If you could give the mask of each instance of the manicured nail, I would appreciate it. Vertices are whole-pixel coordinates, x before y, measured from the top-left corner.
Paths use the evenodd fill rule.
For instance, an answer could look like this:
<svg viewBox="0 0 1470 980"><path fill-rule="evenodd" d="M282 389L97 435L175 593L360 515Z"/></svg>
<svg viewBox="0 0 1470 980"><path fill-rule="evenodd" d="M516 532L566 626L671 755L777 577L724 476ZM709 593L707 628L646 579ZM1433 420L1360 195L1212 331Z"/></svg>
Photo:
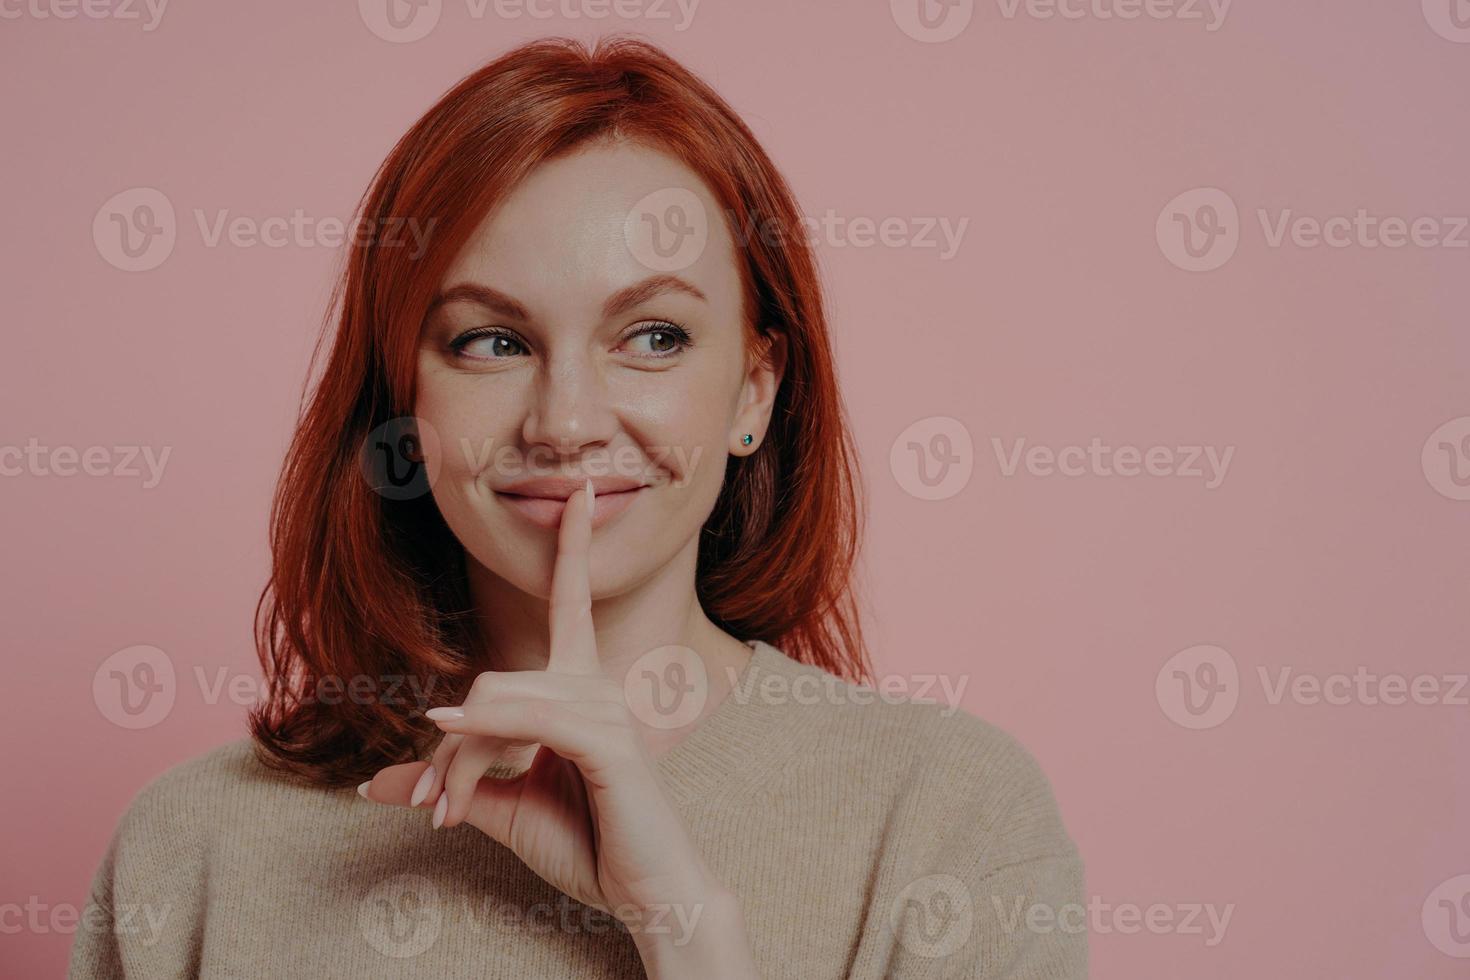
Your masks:
<svg viewBox="0 0 1470 980"><path fill-rule="evenodd" d="M411 795L411 806L416 807L425 799L434 781L435 773L435 768L431 764L421 775L414 788Z"/></svg>
<svg viewBox="0 0 1470 980"><path fill-rule="evenodd" d="M365 799L368 799L368 788L371 783L371 779L360 784L357 788L358 793Z"/></svg>
<svg viewBox="0 0 1470 980"><path fill-rule="evenodd" d="M458 707L436 707L425 712L426 717L436 721L462 719L465 713L463 709Z"/></svg>
<svg viewBox="0 0 1470 980"><path fill-rule="evenodd" d="M432 819L432 828L437 829L441 827L444 821L447 812L448 796L448 792L441 794L435 806Z"/></svg>

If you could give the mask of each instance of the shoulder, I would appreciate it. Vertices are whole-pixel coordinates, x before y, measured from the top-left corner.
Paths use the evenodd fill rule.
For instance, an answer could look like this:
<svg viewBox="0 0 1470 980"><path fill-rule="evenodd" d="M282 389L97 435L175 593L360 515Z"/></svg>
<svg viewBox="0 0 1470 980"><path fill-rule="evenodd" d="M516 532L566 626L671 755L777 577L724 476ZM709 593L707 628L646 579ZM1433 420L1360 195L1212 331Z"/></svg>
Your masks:
<svg viewBox="0 0 1470 980"><path fill-rule="evenodd" d="M159 803L183 799L194 793L244 788L252 782L275 781L278 777L266 770L259 761L253 739L245 737L218 745L173 765L145 782L131 801L130 811L144 811Z"/></svg>
<svg viewBox="0 0 1470 980"><path fill-rule="evenodd" d="M174 765L145 782L131 799L117 821L93 879L89 902L109 914L118 903L186 910L200 903L208 856L215 834L228 833L242 811L238 801L253 783L267 784L271 777L256 760L252 740L247 738L223 744Z"/></svg>
<svg viewBox="0 0 1470 980"><path fill-rule="evenodd" d="M1050 782L1034 754L1009 732L953 703L953 698L909 684L880 681L871 687L849 683L808 665L777 666L789 679L825 685L816 705L799 777L817 780L823 772L841 779L847 832L854 832L853 813L876 819L877 878L871 892L874 920L873 955L892 976L1007 976L1019 978L1081 978L1087 976L1087 936L1079 917L1085 909L1085 870L1079 851L1065 825Z"/></svg>
<svg viewBox="0 0 1470 980"><path fill-rule="evenodd" d="M826 766L834 766L867 790L884 794L937 840L965 836L978 847L983 841L988 863L1047 857L1076 858L1076 849L1064 826L1052 785L1034 754L1011 733L953 703L955 692L928 678L881 678L872 686L855 684L776 652L765 657L793 703L813 708L812 748Z"/></svg>
<svg viewBox="0 0 1470 980"><path fill-rule="evenodd" d="M1035 756L1015 735L955 705L908 700L881 700L862 712L853 712L853 724L889 734L889 764L903 773L904 794L938 838L966 838L983 848L975 853L991 869L1010 863L1049 857L1075 859L1077 850L1064 825L1052 784Z"/></svg>
<svg viewBox="0 0 1470 980"><path fill-rule="evenodd" d="M114 846L124 851L117 856L123 859L129 850L137 856L152 843L163 846L175 854L206 848L210 837L224 831L246 814L280 799L281 795L307 791L261 763L253 739L247 737L224 743L176 764L146 781L133 797L117 822Z"/></svg>

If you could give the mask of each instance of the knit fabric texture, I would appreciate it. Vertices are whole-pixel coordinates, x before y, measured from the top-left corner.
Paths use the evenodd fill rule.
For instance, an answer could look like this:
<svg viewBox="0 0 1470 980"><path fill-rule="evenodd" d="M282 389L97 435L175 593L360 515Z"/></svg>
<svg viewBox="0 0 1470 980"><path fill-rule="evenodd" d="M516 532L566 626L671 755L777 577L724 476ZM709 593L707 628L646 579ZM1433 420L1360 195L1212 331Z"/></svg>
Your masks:
<svg viewBox="0 0 1470 980"><path fill-rule="evenodd" d="M1076 980L1087 976L1082 859L1063 825L1050 785L1031 755L1011 735L959 709L850 684L754 639L753 655L730 693L675 747L655 760L661 780L714 875L738 897L755 959L766 978L1010 978ZM662 929L676 943L698 929L701 908L672 908L633 926L568 898L530 871L513 853L468 824L433 831L428 810L366 802L351 789L322 789L266 769L246 737L175 766L142 787L120 819L98 869L71 951L71 978L332 978L633 978L646 976L628 928Z"/></svg>

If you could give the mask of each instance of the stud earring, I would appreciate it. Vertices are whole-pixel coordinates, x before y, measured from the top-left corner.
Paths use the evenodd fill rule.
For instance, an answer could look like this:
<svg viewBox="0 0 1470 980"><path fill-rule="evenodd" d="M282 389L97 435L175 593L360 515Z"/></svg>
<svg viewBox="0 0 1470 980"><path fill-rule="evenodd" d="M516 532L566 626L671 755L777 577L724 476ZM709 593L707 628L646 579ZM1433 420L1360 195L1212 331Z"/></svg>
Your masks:
<svg viewBox="0 0 1470 980"><path fill-rule="evenodd" d="M753 435L749 433L745 433L741 438L742 445L749 446L753 441Z"/></svg>

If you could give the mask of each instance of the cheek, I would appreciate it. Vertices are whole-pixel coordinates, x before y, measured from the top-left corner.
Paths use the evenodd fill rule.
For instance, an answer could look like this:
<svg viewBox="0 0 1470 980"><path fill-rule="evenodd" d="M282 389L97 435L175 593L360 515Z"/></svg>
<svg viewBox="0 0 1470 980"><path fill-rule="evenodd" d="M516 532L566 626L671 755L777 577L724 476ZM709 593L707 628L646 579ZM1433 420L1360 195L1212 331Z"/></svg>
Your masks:
<svg viewBox="0 0 1470 980"><path fill-rule="evenodd" d="M653 468L664 478L679 485L718 483L723 472L722 460L726 452L730 418L722 379L702 377L694 372L680 375L669 374L653 376L657 383L636 383L618 394L622 428L632 436Z"/></svg>
<svg viewBox="0 0 1470 980"><path fill-rule="evenodd" d="M507 445L514 445L514 417L504 402L503 392L494 386L465 384L453 377L424 376L421 372L415 407L416 416L435 430L441 447L440 473L457 483L491 465L496 451Z"/></svg>

